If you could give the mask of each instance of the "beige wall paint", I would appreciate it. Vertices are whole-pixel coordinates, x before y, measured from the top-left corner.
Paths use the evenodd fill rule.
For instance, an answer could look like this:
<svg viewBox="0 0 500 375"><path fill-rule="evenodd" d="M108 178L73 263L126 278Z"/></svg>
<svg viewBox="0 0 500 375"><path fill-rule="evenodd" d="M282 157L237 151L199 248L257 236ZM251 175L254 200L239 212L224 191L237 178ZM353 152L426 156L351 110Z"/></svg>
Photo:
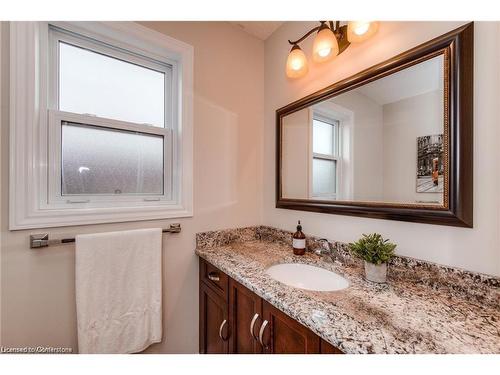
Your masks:
<svg viewBox="0 0 500 375"><path fill-rule="evenodd" d="M313 178L309 170L311 154L310 145L311 141L310 137L312 122L312 113L310 108L304 108L285 117L282 122L283 142L283 148L282 152L283 156L282 175L283 181L282 185L283 193L283 197L293 199L306 199L310 196L309 187L309 178Z"/></svg>
<svg viewBox="0 0 500 375"><path fill-rule="evenodd" d="M176 353L198 353L198 260L194 253L196 232L213 229L254 225L260 222L263 108L264 50L263 42L223 22L198 23L194 22L151 22L144 25L192 45L194 50L194 217L186 219L95 225L12 232L8 232L8 148L8 117L4 110L7 102L2 100L1 149L1 303L1 345L8 346L46 345L77 348L74 284L74 247L69 245L30 251L28 244L28 234L47 231L54 237L76 234L151 227L167 227L170 222L182 222L182 233L164 236L163 262L164 310L164 342L151 347L147 352ZM6 100L8 93L5 78L8 55L2 53L2 98ZM2 52L8 51L8 47L2 42Z"/></svg>
<svg viewBox="0 0 500 375"><path fill-rule="evenodd" d="M474 228L470 229L333 215L279 209L275 209L275 170L274 166L275 144L275 110L291 102L433 38L460 26L460 22L382 22L378 34L364 43L350 46L345 52L330 62L322 64L311 63L307 77L295 80L286 79L284 68L289 47L286 41L300 36L316 24L305 22L286 22L265 43L265 78L264 179L263 223L292 231L296 222L300 218L306 233L348 242L367 232L380 232L398 244L397 253L443 264L500 276L499 223L500 159L499 109L500 88L499 71L499 23L477 22L475 26L474 129ZM302 46L307 57L311 55L312 37Z"/></svg>

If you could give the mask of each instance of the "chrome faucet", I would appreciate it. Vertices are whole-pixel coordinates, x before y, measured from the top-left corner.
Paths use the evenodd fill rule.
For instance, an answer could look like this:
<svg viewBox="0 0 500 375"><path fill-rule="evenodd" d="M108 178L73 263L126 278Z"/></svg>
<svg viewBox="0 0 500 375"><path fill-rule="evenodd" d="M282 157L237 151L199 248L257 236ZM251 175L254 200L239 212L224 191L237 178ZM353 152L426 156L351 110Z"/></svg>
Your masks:
<svg viewBox="0 0 500 375"><path fill-rule="evenodd" d="M316 241L321 243L321 246L317 249L315 251L316 254L321 256L322 255L326 255L335 263L339 263L337 264L344 265L345 261L344 257L339 254L334 248L330 242L326 238L322 238Z"/></svg>

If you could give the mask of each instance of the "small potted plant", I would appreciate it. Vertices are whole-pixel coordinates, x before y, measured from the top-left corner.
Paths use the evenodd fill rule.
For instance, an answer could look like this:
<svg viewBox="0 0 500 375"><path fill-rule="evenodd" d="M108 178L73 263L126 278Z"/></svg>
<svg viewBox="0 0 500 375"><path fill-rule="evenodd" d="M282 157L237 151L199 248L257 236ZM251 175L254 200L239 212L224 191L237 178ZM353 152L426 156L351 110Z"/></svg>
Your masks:
<svg viewBox="0 0 500 375"><path fill-rule="evenodd" d="M386 282L387 268L387 262L394 256L395 244L390 243L388 239L384 239L381 235L377 233L366 235L365 233L358 241L349 244L349 248L354 255L364 260L365 276L367 280L379 283L383 283Z"/></svg>

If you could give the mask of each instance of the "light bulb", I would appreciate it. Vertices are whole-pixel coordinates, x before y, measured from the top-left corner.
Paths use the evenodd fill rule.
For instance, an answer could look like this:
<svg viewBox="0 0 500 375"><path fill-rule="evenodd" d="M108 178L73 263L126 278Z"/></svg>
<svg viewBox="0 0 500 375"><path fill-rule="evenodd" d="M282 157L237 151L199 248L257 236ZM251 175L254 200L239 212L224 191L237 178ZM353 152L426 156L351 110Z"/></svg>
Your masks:
<svg viewBox="0 0 500 375"><path fill-rule="evenodd" d="M316 62L323 62L328 60L338 55L339 49L338 42L333 32L325 25L323 25L318 32L314 40L313 47L313 60Z"/></svg>
<svg viewBox="0 0 500 375"><path fill-rule="evenodd" d="M378 22L370 21L348 21L347 36L349 43L357 43L362 42L366 40L372 36L377 32L379 24Z"/></svg>
<svg viewBox="0 0 500 375"><path fill-rule="evenodd" d="M289 78L298 78L303 76L308 72L307 60L305 55L298 45L294 45L291 50L288 56L286 66L286 73Z"/></svg>
<svg viewBox="0 0 500 375"><path fill-rule="evenodd" d="M326 57L330 54L331 50L332 49L328 47L324 47L326 48L320 49L318 50L317 53L320 57Z"/></svg>

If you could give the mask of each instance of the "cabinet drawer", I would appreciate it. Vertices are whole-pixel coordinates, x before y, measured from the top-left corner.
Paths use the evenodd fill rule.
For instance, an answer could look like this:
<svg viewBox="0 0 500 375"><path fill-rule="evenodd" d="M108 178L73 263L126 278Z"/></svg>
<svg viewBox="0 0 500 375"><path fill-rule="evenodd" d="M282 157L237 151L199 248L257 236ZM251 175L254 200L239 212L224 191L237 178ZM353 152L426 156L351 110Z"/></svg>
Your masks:
<svg viewBox="0 0 500 375"><path fill-rule="evenodd" d="M219 294L225 299L227 299L228 285L229 280L227 275L218 269L214 266L202 259L200 259L200 280L210 287Z"/></svg>

